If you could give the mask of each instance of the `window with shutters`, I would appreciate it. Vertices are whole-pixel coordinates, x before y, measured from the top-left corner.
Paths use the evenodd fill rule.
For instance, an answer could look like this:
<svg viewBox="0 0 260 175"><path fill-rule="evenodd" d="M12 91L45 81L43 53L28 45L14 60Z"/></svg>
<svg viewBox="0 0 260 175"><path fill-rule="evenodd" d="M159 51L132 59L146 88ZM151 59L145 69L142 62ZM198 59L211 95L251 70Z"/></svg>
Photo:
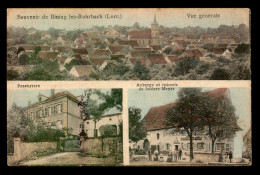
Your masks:
<svg viewBox="0 0 260 175"><path fill-rule="evenodd" d="M54 114L57 114L57 109L56 105L53 106L54 110Z"/></svg>
<svg viewBox="0 0 260 175"><path fill-rule="evenodd" d="M48 107L48 116L52 115L51 114L51 107Z"/></svg>
<svg viewBox="0 0 260 175"><path fill-rule="evenodd" d="M61 113L61 105L59 103L56 107L57 111L57 113Z"/></svg>
<svg viewBox="0 0 260 175"><path fill-rule="evenodd" d="M167 143L166 146L166 150L171 150L171 144Z"/></svg>
<svg viewBox="0 0 260 175"><path fill-rule="evenodd" d="M226 151L230 151L230 145L228 144L226 144Z"/></svg>
<svg viewBox="0 0 260 175"><path fill-rule="evenodd" d="M157 134L157 140L161 139L160 138L160 134L158 132Z"/></svg>
<svg viewBox="0 0 260 175"><path fill-rule="evenodd" d="M48 109L46 107L44 110L44 116L47 116Z"/></svg>
<svg viewBox="0 0 260 175"><path fill-rule="evenodd" d="M51 110L51 115L55 114L54 113L54 107L52 105Z"/></svg>
<svg viewBox="0 0 260 175"><path fill-rule="evenodd" d="M197 149L200 150L204 150L205 148L205 144L201 142L202 143L197 143Z"/></svg>
<svg viewBox="0 0 260 175"><path fill-rule="evenodd" d="M220 151L224 150L224 143L216 143L216 151Z"/></svg>

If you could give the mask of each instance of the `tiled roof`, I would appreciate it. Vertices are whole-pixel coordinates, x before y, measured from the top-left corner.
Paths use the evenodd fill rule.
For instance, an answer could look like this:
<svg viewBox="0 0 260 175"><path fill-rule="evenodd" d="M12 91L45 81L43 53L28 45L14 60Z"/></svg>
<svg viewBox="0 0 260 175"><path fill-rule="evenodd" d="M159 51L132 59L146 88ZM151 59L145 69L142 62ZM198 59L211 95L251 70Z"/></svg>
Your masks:
<svg viewBox="0 0 260 175"><path fill-rule="evenodd" d="M203 35L202 38L204 40L206 40L210 38L215 39L217 37L214 35Z"/></svg>
<svg viewBox="0 0 260 175"><path fill-rule="evenodd" d="M163 55L161 54L149 54L148 56L147 54L147 58L149 61L150 66L151 65L158 64L167 64L167 63Z"/></svg>
<svg viewBox="0 0 260 175"><path fill-rule="evenodd" d="M130 53L131 56L134 57L143 57L141 58L146 57L150 52L151 54L151 51L139 50L132 50Z"/></svg>
<svg viewBox="0 0 260 175"><path fill-rule="evenodd" d="M175 42L179 45L182 45L186 42L183 40L176 40Z"/></svg>
<svg viewBox="0 0 260 175"><path fill-rule="evenodd" d="M66 56L63 56L59 58L58 59L61 64L65 64L64 63L67 58Z"/></svg>
<svg viewBox="0 0 260 175"><path fill-rule="evenodd" d="M52 52L44 51L40 51L39 53L38 51L38 55L40 58L55 59L57 57L58 53L59 52Z"/></svg>
<svg viewBox="0 0 260 175"><path fill-rule="evenodd" d="M110 53L108 50L104 49L95 49L92 53L91 55L96 57L100 57L109 55Z"/></svg>
<svg viewBox="0 0 260 175"><path fill-rule="evenodd" d="M95 70L94 70L92 65L75 65L71 70L74 68L77 72L79 75L79 77L89 76L92 72L95 72Z"/></svg>
<svg viewBox="0 0 260 175"><path fill-rule="evenodd" d="M154 50L159 51L157 50L162 50L161 46L159 45L150 45L150 47Z"/></svg>
<svg viewBox="0 0 260 175"><path fill-rule="evenodd" d="M223 54L225 52L226 48L209 48L209 52L213 53L214 54Z"/></svg>
<svg viewBox="0 0 260 175"><path fill-rule="evenodd" d="M133 66L138 60L143 66L147 66L147 63L145 58L131 58L130 61Z"/></svg>
<svg viewBox="0 0 260 175"><path fill-rule="evenodd" d="M88 52L86 48L76 48L78 49L73 49L74 54L75 53L82 54L88 54Z"/></svg>
<svg viewBox="0 0 260 175"><path fill-rule="evenodd" d="M136 39L151 39L151 30L141 30L139 31L130 31L129 34L131 38Z"/></svg>
<svg viewBox="0 0 260 175"><path fill-rule="evenodd" d="M172 126L167 126L165 122L166 122L166 118L167 114L166 115L166 110L176 105L178 103L176 102L172 103L156 107L152 107L145 116L143 120L144 122L144 123L143 127L147 130L151 130L162 129L171 127ZM205 92L203 93L205 93L212 96L216 98L225 97L228 91L228 89L226 88L219 88L211 91Z"/></svg>
<svg viewBox="0 0 260 175"><path fill-rule="evenodd" d="M151 51L151 48L149 47L134 47L133 50L146 51Z"/></svg>
<svg viewBox="0 0 260 175"><path fill-rule="evenodd" d="M195 58L199 58L203 56L203 54L198 50L196 49L192 49L194 50L186 50L187 54L191 57Z"/></svg>
<svg viewBox="0 0 260 175"><path fill-rule="evenodd" d="M175 55L167 55L167 56L170 60L172 62L178 62L179 60L179 58Z"/></svg>
<svg viewBox="0 0 260 175"><path fill-rule="evenodd" d="M123 49L126 47L122 46L108 46L108 47L112 53L113 54L123 51Z"/></svg>
<svg viewBox="0 0 260 175"><path fill-rule="evenodd" d="M138 47L139 46L137 41L135 40L118 40L117 43L118 41L118 45L129 45L133 48L134 47Z"/></svg>
<svg viewBox="0 0 260 175"><path fill-rule="evenodd" d="M236 39L236 37L232 36L219 36L219 39Z"/></svg>
<svg viewBox="0 0 260 175"><path fill-rule="evenodd" d="M102 58L98 59L89 59L91 63L97 66L97 65L101 65L107 60L105 59Z"/></svg>

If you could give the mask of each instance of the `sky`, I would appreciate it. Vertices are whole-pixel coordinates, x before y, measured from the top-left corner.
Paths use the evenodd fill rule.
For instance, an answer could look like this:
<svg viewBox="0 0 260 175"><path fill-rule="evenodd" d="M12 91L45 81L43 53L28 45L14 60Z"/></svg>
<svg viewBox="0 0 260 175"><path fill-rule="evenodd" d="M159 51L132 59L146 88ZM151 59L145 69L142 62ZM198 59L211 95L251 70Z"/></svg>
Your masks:
<svg viewBox="0 0 260 175"><path fill-rule="evenodd" d="M40 30L47 30L51 27L69 30L90 28L94 25L103 26L115 25L128 26L132 26L135 22L139 22L140 26L149 27L153 21L155 15L159 24L168 27L177 27L181 28L190 26L193 27L199 26L205 28L211 27L216 28L221 24L230 26L233 25L237 26L242 23L243 23L249 26L249 9L229 8L221 8L223 9L215 8L210 9L194 8L168 8L164 9L160 8L149 8L145 9L141 8L131 9L126 8L98 9L72 9L74 8L66 9L62 8L58 9L21 9L7 9L7 27L12 26L23 27L28 28L33 27ZM69 15L73 16L78 14L85 15L101 15L103 18L95 19L70 19ZM34 16L38 15L40 19L17 19L17 15L24 16ZM213 15L218 14L219 18L198 18L201 16L211 14ZM52 15L60 17L60 19L51 19ZM114 14L122 17L120 18L111 18ZM196 15L196 18L187 17L191 15ZM43 15L48 16L48 19L43 19ZM108 14L110 18L104 18ZM66 15L66 19L62 18Z"/></svg>
<svg viewBox="0 0 260 175"><path fill-rule="evenodd" d="M234 157L241 157L242 153L243 143L243 137L247 132L251 126L251 94L250 89L246 88L241 88L235 87L237 88L230 88L230 95L232 103L235 108L235 113L238 118L238 125L241 127L242 131L237 132L235 138L234 142L235 146ZM130 89L128 92L128 107L137 107L142 109L142 118L147 114L150 108L167 104L174 102L178 99L177 94L180 88L176 88L172 91L161 91L163 90L157 91L140 91L137 89ZM208 91L216 88L202 88L202 91Z"/></svg>
<svg viewBox="0 0 260 175"><path fill-rule="evenodd" d="M24 90L19 90L15 89L17 90L7 90L7 109L8 111L11 107L13 103L15 103L20 107L27 107L28 105L28 101L31 101L31 105L32 104L38 101L38 97L37 97L39 93L48 97L50 97L51 93L51 90L28 90L22 89ZM71 93L76 97L83 94L85 89L55 89L55 93L61 92L66 90ZM103 114L105 115L112 114L120 112L115 108L113 108ZM97 95L93 95L92 98L93 100L97 100L98 102L102 102L99 100ZM107 92L110 92L110 89L98 89L105 93Z"/></svg>

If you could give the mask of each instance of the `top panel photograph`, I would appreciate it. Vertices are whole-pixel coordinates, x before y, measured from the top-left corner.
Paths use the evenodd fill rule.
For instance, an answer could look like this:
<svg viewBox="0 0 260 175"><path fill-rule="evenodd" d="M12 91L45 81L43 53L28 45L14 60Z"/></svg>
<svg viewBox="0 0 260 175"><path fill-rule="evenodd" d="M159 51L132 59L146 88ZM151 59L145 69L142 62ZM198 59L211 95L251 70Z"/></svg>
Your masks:
<svg viewBox="0 0 260 175"><path fill-rule="evenodd" d="M251 67L250 9L234 8L149 8L113 8L107 9L39 8L30 8L24 9L8 8L7 13L7 80L26 81L33 80L46 81L50 80L59 81L75 81L140 80L251 80Z"/></svg>

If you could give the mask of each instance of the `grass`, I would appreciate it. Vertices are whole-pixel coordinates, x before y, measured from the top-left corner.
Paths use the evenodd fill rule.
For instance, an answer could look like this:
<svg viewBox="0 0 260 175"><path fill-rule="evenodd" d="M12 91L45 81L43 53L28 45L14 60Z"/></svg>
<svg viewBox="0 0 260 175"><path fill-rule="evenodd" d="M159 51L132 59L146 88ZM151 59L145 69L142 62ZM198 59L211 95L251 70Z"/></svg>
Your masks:
<svg viewBox="0 0 260 175"><path fill-rule="evenodd" d="M42 149L33 151L29 156L27 156L25 160L35 160L41 157L47 156L52 154L59 153L60 151L56 149L51 149L52 148L48 149Z"/></svg>

